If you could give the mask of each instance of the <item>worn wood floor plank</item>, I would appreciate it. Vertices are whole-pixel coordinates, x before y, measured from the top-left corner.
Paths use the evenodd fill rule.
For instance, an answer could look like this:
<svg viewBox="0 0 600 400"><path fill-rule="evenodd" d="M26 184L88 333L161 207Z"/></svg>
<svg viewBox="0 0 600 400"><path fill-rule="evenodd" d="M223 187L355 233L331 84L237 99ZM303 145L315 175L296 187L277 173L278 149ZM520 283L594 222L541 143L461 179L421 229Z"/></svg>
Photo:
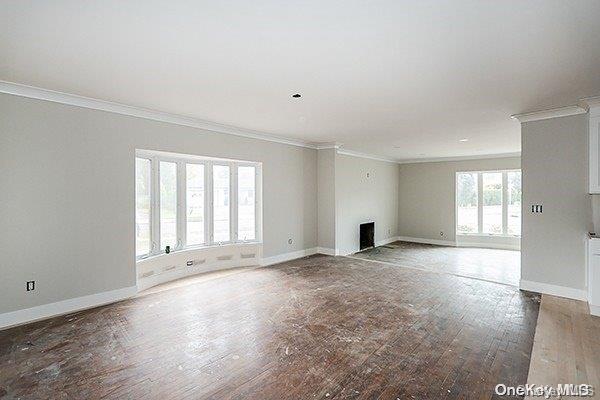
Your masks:
<svg viewBox="0 0 600 400"><path fill-rule="evenodd" d="M0 397L34 399L430 399L492 398L495 384L519 385L526 382L540 298L506 285L342 257L314 256L277 265L218 275L215 279L192 279L152 290L149 294L129 300L0 332Z"/></svg>

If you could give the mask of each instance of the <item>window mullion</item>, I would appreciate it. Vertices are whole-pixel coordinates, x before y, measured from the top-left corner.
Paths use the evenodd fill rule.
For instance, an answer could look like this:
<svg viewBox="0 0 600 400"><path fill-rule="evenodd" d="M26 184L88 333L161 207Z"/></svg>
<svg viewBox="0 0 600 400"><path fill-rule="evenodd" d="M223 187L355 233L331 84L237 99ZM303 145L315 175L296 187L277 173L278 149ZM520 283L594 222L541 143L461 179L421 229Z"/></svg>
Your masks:
<svg viewBox="0 0 600 400"><path fill-rule="evenodd" d="M507 171L503 171L502 174L502 232L505 236L508 232L507 228L508 222L508 175Z"/></svg>
<svg viewBox="0 0 600 400"><path fill-rule="evenodd" d="M180 160L177 164L177 231L177 245L179 249L186 247L186 227L187 223L186 212L186 174L185 163Z"/></svg>
<svg viewBox="0 0 600 400"><path fill-rule="evenodd" d="M151 160L152 178L151 201L152 207L151 222L152 230L151 228L152 245L151 254L155 254L159 253L160 243L160 189L159 166L159 162L157 157L153 157Z"/></svg>
<svg viewBox="0 0 600 400"><path fill-rule="evenodd" d="M231 184L230 189L231 196L230 197L230 227L231 233L230 240L233 242L237 242L239 238L238 237L238 163L230 163L230 174L231 178L230 180Z"/></svg>
<svg viewBox="0 0 600 400"><path fill-rule="evenodd" d="M207 207L205 207L205 225L207 234L206 235L206 244L210 245L214 244L214 232L213 209L214 205L213 182L213 166L212 162L207 162L205 169L205 185L206 195L205 195Z"/></svg>
<svg viewBox="0 0 600 400"><path fill-rule="evenodd" d="M478 187L478 233L482 235L483 229L483 174L481 173L477 173Z"/></svg>
<svg viewBox="0 0 600 400"><path fill-rule="evenodd" d="M262 215L261 208L258 204L262 204L262 183L260 179L262 172L259 166L255 166L255 241L262 241L262 237L259 237L262 231Z"/></svg>

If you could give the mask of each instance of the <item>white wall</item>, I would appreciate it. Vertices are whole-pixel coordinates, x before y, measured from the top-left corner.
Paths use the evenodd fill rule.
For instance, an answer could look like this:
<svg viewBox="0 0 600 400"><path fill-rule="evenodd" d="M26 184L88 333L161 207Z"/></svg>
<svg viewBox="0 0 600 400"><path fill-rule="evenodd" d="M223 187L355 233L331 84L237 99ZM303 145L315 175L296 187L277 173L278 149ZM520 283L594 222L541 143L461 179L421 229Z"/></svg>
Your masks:
<svg viewBox="0 0 600 400"><path fill-rule="evenodd" d="M399 208L399 236L445 242L453 245L456 241L455 214L456 172L463 171L477 171L511 169L519 169L521 165L519 156L509 158L493 158L477 160L438 162L431 162L407 164L400 165Z"/></svg>
<svg viewBox="0 0 600 400"><path fill-rule="evenodd" d="M0 237L0 252L2 259L0 266L0 313L135 285L134 236L134 160L136 148L263 162L263 252L266 257L315 247L317 235L317 150L223 134L116 114L9 95L0 94ZM25 292L27 280L36 280L36 291Z"/></svg>
<svg viewBox="0 0 600 400"><path fill-rule="evenodd" d="M347 254L359 251L359 223L375 221L375 241L380 242L397 236L398 218L398 196L399 168L398 164L340 154L336 154L335 169L335 191L336 213L335 219L336 229L336 246L340 254Z"/></svg>
<svg viewBox="0 0 600 400"><path fill-rule="evenodd" d="M335 173L336 149L322 149L318 151L317 161L318 167L317 175L318 177L318 199L317 203L318 211L318 245L322 250L326 249L330 253L335 253L336 244L335 235Z"/></svg>
<svg viewBox="0 0 600 400"><path fill-rule="evenodd" d="M522 247L522 288L547 292L574 297L581 297L586 285L586 234L592 227L591 196L587 194L588 158L587 140L588 134L588 115L578 115L524 123L522 129L523 200L524 207ZM543 204L543 213L531 213L531 204Z"/></svg>

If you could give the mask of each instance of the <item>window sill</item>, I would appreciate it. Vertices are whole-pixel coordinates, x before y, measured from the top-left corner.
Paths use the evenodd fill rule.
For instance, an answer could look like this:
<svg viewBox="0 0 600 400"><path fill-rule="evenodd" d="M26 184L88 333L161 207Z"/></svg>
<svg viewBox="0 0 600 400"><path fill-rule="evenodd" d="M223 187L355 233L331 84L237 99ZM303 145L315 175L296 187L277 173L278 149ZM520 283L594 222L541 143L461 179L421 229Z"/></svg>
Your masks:
<svg viewBox="0 0 600 400"><path fill-rule="evenodd" d="M165 257L175 255L183 254L187 252L215 249L222 248L240 246L247 246L262 245L262 242L258 241L246 241L244 242L228 242L220 244L203 245L186 247L181 249L173 250L168 254L164 252L150 255L146 257L136 259L136 263L140 263L152 260L156 260Z"/></svg>

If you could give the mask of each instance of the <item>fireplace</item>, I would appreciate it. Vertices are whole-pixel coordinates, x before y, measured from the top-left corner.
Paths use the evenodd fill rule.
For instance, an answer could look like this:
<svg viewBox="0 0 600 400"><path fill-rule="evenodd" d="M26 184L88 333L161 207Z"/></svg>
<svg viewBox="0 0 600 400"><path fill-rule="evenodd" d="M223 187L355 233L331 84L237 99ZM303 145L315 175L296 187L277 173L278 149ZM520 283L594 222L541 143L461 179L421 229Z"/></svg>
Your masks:
<svg viewBox="0 0 600 400"><path fill-rule="evenodd" d="M374 222L360 224L360 251L365 249L374 247L375 243L374 242Z"/></svg>

